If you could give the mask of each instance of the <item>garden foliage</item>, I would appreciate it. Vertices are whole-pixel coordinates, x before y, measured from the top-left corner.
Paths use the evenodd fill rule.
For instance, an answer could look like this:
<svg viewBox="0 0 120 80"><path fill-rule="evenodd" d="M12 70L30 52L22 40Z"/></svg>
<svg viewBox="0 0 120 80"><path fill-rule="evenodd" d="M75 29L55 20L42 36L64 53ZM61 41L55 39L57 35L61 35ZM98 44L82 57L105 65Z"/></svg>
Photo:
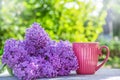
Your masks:
<svg viewBox="0 0 120 80"><path fill-rule="evenodd" d="M37 22L41 24L45 29L48 33L52 39L58 40L62 39L63 40L68 40L72 42L79 41L83 42L94 41L98 38L99 35L102 31L102 25L104 24L104 20L105 16L106 15L104 11L99 11L96 16L95 14L94 14L97 9L96 8L92 1L85 2L78 0L20 0L22 1L15 0L11 1L7 0L2 4L1 2L0 12L1 16L0 17L1 22L0 23L0 52L2 55L3 51L3 45L6 39L13 37L13 38L22 40L24 35L25 30L27 27L25 26L28 26L34 22Z"/></svg>

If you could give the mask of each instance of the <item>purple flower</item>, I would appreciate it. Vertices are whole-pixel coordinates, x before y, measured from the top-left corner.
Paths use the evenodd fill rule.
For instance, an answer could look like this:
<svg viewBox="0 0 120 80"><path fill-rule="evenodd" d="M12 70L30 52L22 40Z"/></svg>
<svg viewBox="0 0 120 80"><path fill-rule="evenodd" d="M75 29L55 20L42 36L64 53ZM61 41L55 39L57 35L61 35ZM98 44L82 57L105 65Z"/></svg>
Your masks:
<svg viewBox="0 0 120 80"><path fill-rule="evenodd" d="M45 60L40 57L29 57L30 60L28 61L21 62L21 63L16 65L13 69L15 76L17 76L19 79L26 80L36 79L40 77L43 77L42 68L43 70L43 63L46 63L43 61Z"/></svg>
<svg viewBox="0 0 120 80"><path fill-rule="evenodd" d="M4 53L2 58L2 62L6 64L11 68L15 66L15 64L19 64L21 62L25 60L25 56L27 56L27 52L24 48L24 44L23 43L25 42L21 41L17 41L13 39L10 39L6 41L5 44L4 49Z"/></svg>
<svg viewBox="0 0 120 80"><path fill-rule="evenodd" d="M47 61L43 64L42 69L43 78L44 77L56 77L57 75L57 71L55 70L54 69L53 65Z"/></svg>
<svg viewBox="0 0 120 80"><path fill-rule="evenodd" d="M47 33L45 32L43 28L36 23L34 23L30 29L29 27L26 31L25 40L21 41L13 40L15 39L10 39L5 42L3 58L2 56L2 62L8 65L13 71L15 76L16 76L21 80L31 80L44 77L53 77L67 75L69 74L71 70L76 70L78 66L77 59L75 55L74 54L71 43L68 41L60 41L58 42L51 40Z"/></svg>
<svg viewBox="0 0 120 80"><path fill-rule="evenodd" d="M33 46L37 49L38 49L45 46L50 40L49 36L48 35L43 28L40 27L42 26L38 25L40 24L34 23L30 29L29 27L26 31L25 39L28 43L29 44Z"/></svg>
<svg viewBox="0 0 120 80"><path fill-rule="evenodd" d="M60 61L61 65L61 69L59 69L58 75L68 75L69 74L71 70L76 70L78 67L77 59L72 49L72 45L67 41L60 41L59 43L58 41L57 47L57 51L59 54Z"/></svg>

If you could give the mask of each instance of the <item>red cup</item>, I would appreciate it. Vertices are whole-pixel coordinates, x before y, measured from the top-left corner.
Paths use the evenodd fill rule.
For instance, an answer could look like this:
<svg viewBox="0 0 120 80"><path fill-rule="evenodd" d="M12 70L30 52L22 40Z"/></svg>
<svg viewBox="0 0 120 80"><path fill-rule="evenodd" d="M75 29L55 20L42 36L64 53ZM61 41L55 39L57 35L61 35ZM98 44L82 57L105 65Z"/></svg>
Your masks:
<svg viewBox="0 0 120 80"><path fill-rule="evenodd" d="M76 72L78 73L76 74L94 74L99 68L100 70L100 66L101 68L106 61L107 63L108 58L110 54L109 50L107 46L103 46L99 47L99 43L97 42L92 42L84 43L80 42L82 43L75 43L71 44L73 45L73 50L78 60L78 63L79 67ZM97 66L98 61L98 57L103 53L101 52L103 48L105 48L107 52L106 58L105 58L101 64Z"/></svg>

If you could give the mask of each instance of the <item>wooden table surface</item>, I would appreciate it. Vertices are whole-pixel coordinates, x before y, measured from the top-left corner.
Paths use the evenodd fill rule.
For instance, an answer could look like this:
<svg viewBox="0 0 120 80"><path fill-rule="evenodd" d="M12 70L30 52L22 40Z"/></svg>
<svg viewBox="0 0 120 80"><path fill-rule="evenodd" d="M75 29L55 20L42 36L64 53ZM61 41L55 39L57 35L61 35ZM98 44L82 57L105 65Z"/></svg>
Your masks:
<svg viewBox="0 0 120 80"><path fill-rule="evenodd" d="M101 68L101 69L97 71L94 75L77 75L76 72L70 72L72 73L68 76L65 76L53 78L48 78L36 79L39 80L120 80L120 69L115 69ZM8 76L4 75L0 75L0 80L19 80L15 77L11 76L7 75Z"/></svg>

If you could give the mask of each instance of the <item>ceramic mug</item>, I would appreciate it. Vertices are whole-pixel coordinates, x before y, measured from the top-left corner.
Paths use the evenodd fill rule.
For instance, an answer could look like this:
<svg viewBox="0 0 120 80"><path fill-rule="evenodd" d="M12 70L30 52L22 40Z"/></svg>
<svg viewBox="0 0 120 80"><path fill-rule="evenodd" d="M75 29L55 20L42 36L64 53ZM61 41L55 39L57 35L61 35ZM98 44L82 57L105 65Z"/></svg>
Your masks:
<svg viewBox="0 0 120 80"><path fill-rule="evenodd" d="M107 46L102 46L100 47L98 42L90 42L86 43L88 42L84 43L80 42L82 43L77 42L79 43L75 43L71 44L73 45L73 50L78 60L78 63L79 67L76 72L78 73L76 74L94 74L99 68L100 70L100 66L101 68L106 61L107 63L108 58L110 54L109 50ZM98 61L98 57L102 54L102 49L105 48L107 53L106 57L100 65L97 65Z"/></svg>

